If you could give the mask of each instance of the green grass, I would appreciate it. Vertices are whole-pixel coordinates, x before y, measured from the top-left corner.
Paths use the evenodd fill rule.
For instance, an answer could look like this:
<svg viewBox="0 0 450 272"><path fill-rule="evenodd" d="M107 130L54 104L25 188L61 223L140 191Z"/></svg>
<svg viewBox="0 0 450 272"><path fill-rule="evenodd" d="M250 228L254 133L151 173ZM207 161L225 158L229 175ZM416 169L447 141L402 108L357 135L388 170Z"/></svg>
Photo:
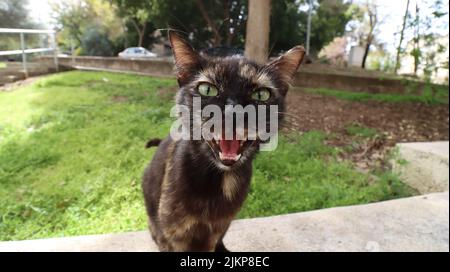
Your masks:
<svg viewBox="0 0 450 272"><path fill-rule="evenodd" d="M336 97L336 98L344 100L362 102L370 101L374 101L392 103L406 103L404 102L422 103L434 105L441 104L448 104L448 89L442 88L437 89L434 94L430 87L426 87L422 95L404 94L375 94L360 92L354 92L341 90L337 90L325 88L306 89L307 92L323 95Z"/></svg>
<svg viewBox="0 0 450 272"><path fill-rule="evenodd" d="M350 125L346 126L346 131L348 135L355 136L365 138L371 138L379 134L379 133L376 129L363 126L356 124L348 124Z"/></svg>
<svg viewBox="0 0 450 272"><path fill-rule="evenodd" d="M275 152L262 153L256 160L254 176L250 194L239 217L243 218L259 216L265 216L318 209L330 207L367 203L412 195L413 191L402 183L393 173L380 173L378 182L373 182L369 176L356 171L349 163L339 162L333 158L339 150L323 145L324 133L314 131L304 135L293 142L285 138L280 141L279 146Z"/></svg>
<svg viewBox="0 0 450 272"><path fill-rule="evenodd" d="M146 228L146 218L140 186L142 172L155 151L143 148L147 138L167 136L172 120L168 114L173 102L171 96L158 90L176 86L175 80L97 72L68 72L50 76L11 92L0 93L0 240L15 240L140 230ZM261 152L254 165L254 175L250 194L239 217L253 217L295 212L344 205L365 203L412 195L411 191L394 176L388 173L382 174L379 181L375 182L368 176L354 171L350 164L338 162L334 157L338 151L323 144L324 134L316 131L300 136L281 137L278 149L274 152Z"/></svg>
<svg viewBox="0 0 450 272"><path fill-rule="evenodd" d="M0 62L0 69L3 69L7 67L6 63L2 62Z"/></svg>

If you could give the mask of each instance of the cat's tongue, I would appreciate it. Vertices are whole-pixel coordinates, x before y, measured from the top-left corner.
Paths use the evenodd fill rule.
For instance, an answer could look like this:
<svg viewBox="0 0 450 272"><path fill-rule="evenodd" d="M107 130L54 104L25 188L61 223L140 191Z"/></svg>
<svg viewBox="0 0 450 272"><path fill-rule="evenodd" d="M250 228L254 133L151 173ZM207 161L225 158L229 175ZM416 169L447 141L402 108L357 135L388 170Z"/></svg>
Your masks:
<svg viewBox="0 0 450 272"><path fill-rule="evenodd" d="M220 159L223 161L229 161L234 162L240 159L240 154L238 154L240 146L240 141L238 140L232 139L234 140L220 140L219 145L220 151Z"/></svg>

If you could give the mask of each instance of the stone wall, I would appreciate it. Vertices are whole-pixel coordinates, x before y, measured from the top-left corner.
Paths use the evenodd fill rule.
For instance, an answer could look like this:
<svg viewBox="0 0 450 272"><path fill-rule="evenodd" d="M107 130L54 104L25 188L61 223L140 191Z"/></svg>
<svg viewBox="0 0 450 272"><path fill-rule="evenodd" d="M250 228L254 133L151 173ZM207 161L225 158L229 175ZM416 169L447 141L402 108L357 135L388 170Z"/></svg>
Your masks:
<svg viewBox="0 0 450 272"><path fill-rule="evenodd" d="M115 57L88 57L59 57L59 64L62 66L77 68L77 69L90 68L102 69L129 72L136 72L141 74L145 74L157 76L173 76L173 61L166 59L154 59L150 60L142 59L127 59ZM44 57L40 60L46 63L54 61L52 58Z"/></svg>
<svg viewBox="0 0 450 272"><path fill-rule="evenodd" d="M361 70L330 68L328 66L317 64L306 64L301 67L294 80L294 86L308 88L330 88L357 92L411 94L421 94L426 84L423 83L392 78L387 78L379 73ZM90 69L95 69L113 71L129 72L147 75L160 76L173 76L173 62L171 58L159 59L127 59L115 57L59 57L59 63L63 68ZM53 62L53 58L49 57L42 57L40 61L48 64ZM439 85L430 85L433 87L439 87Z"/></svg>

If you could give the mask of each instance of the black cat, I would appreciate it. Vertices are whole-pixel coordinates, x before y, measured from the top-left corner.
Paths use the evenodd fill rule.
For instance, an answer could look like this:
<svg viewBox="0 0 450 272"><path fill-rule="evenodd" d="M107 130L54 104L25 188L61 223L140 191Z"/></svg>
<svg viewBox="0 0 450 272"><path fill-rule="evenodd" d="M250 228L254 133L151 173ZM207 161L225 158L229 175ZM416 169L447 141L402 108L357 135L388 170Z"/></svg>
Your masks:
<svg viewBox="0 0 450 272"><path fill-rule="evenodd" d="M143 188L151 235L161 251L227 251L223 243L223 238L231 222L240 209L247 195L252 174L252 161L259 148L260 139L228 140L223 139L175 140L169 136L163 141L156 139L148 142L147 147L159 145L151 163L145 171L143 179ZM208 105L218 105L223 111L226 105L277 105L281 112L284 108L284 99L289 87L289 83L299 66L305 53L302 47L295 47L280 57L265 65L258 64L239 56L216 58L199 54L186 42L171 30L169 36L176 64L177 77L180 88L176 97L176 104L192 107L193 97L200 97L202 108Z"/></svg>

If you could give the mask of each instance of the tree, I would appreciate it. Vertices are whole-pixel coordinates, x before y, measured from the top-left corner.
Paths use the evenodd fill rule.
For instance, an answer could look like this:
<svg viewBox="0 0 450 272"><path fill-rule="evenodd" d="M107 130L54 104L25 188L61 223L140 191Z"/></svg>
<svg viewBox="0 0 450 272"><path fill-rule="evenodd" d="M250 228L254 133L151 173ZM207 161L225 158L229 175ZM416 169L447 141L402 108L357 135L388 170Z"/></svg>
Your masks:
<svg viewBox="0 0 450 272"><path fill-rule="evenodd" d="M138 35L138 39L137 46L142 47L144 42L145 35L153 31L155 29L148 29L149 24L148 23L150 19L151 13L153 9L153 0L112 0L111 2L117 7L118 15L125 20L126 23L130 24L134 29Z"/></svg>
<svg viewBox="0 0 450 272"><path fill-rule="evenodd" d="M369 26L369 31L365 44L365 52L363 56L362 67L363 68L367 67L366 66L366 62L372 43L374 40L374 30L377 24L378 19L377 14L377 10L375 6L373 5L367 4L368 8Z"/></svg>
<svg viewBox="0 0 450 272"><path fill-rule="evenodd" d="M2 0L0 3L0 28L37 28L38 24L32 21L29 15L28 11L26 7L29 2L26 0ZM20 48L20 40L18 34L1 34L0 39L0 50L9 50L16 49ZM31 46L38 46L39 42L39 35L25 35L26 43Z"/></svg>
<svg viewBox="0 0 450 272"><path fill-rule="evenodd" d="M414 46L413 50L409 53L413 56L414 60L414 76L417 76L418 70L421 54L419 43L420 43L420 11L418 3L416 1L415 13L415 17L413 21L411 23L411 27L415 28L414 29L414 39L413 37Z"/></svg>
<svg viewBox="0 0 450 272"><path fill-rule="evenodd" d="M339 37L344 35L346 31L346 24L352 19L352 15L348 11L352 5L350 1L336 0L317 0L313 12L311 30L311 51L310 55L316 56L321 49L327 44L332 41L335 37ZM301 21L302 25L301 27L302 33L301 37L306 37L307 12L303 12L304 14Z"/></svg>
<svg viewBox="0 0 450 272"><path fill-rule="evenodd" d="M439 44L442 40L438 34L434 33L436 25L436 21L445 16L448 12L443 12L444 8L443 9L444 3L440 0L435 0L431 1L426 1L422 2L423 10L429 10L432 12L427 14L420 9L418 3L416 3L415 11L415 15L410 17L410 23L405 27L412 28L413 33L412 48L408 54L414 58L414 68L413 72L415 76L418 76L419 70L422 68L426 80L430 80L430 77L440 68L449 69L445 67L448 62L448 58L444 63L440 63L436 58L437 55L442 55L449 48L446 48L445 44Z"/></svg>
<svg viewBox="0 0 450 272"><path fill-rule="evenodd" d="M77 46L81 46L83 33L90 21L92 21L95 15L91 11L85 1L61 1L59 2L52 2L51 6L53 14L53 17L58 24L58 26L61 30L60 36L63 36L63 39L60 39L63 43L65 40L77 42Z"/></svg>
<svg viewBox="0 0 450 272"><path fill-rule="evenodd" d="M194 46L199 48L203 48L219 46L227 46L242 47L245 39L245 28L247 16L247 0L187 0L183 1L175 0L154 0L154 12L150 18L157 28L171 28L183 32Z"/></svg>
<svg viewBox="0 0 450 272"><path fill-rule="evenodd" d="M112 55L122 48L116 48L115 42L120 40L124 32L124 26L121 19L117 17L113 6L109 2L101 0L73 0L71 1L64 1L52 2L51 6L53 13L53 17L56 22L59 29L58 36L58 44L64 49L69 50L73 45L78 53L85 54L91 51L90 48L84 48L91 43L82 42L89 36L93 35L92 29L97 28L96 33L108 39L108 43L114 46L108 48L113 50L105 55Z"/></svg>
<svg viewBox="0 0 450 272"><path fill-rule="evenodd" d="M261 63L266 62L268 58L268 53L270 25L270 20L271 0L249 0L249 12L247 24L247 30L245 50L245 55L249 58Z"/></svg>
<svg viewBox="0 0 450 272"><path fill-rule="evenodd" d="M213 38L212 42L212 46L223 46L221 45L229 46L232 44L237 33L243 32L243 26L245 25L246 11L247 0L232 0L214 1L195 0L196 7L201 15L204 21L212 33Z"/></svg>
<svg viewBox="0 0 450 272"><path fill-rule="evenodd" d="M195 2L199 10L202 15L208 26L211 30L213 34L214 38L214 43L213 41L214 46L219 46L221 43L223 38L218 29L218 28L209 15L207 10L206 9L204 3L203 5L203 0L195 0ZM226 6L223 8L228 11L230 7ZM224 1L224 3L230 2L228 1Z"/></svg>
<svg viewBox="0 0 450 272"><path fill-rule="evenodd" d="M96 26L93 26L87 29L82 38L81 45L82 51L80 52L84 55L95 56L113 56L113 46L106 33Z"/></svg>
<svg viewBox="0 0 450 272"><path fill-rule="evenodd" d="M272 2L272 12L270 20L270 50L272 54L275 54L288 49L296 45L304 44L306 40L306 30L307 14L300 10L300 6L305 3L293 0L286 0L282 1L276 0ZM317 50L321 49L313 48Z"/></svg>
<svg viewBox="0 0 450 272"><path fill-rule="evenodd" d="M346 50L348 44L347 39L347 37L336 37L333 41L324 47L322 49L319 53L318 57L321 59L326 61L333 65L338 66L344 66L345 64Z"/></svg>
<svg viewBox="0 0 450 272"><path fill-rule="evenodd" d="M402 28L400 32L400 39L399 44L397 48L396 58L395 73L397 73L398 69L399 69L401 64L400 61L402 49L402 43L404 38L404 34L406 26L409 10L410 0L407 0L406 8L403 20Z"/></svg>
<svg viewBox="0 0 450 272"><path fill-rule="evenodd" d="M158 29L165 29L172 28L184 32L188 38L195 46L202 47L220 46L223 45L229 46L235 43L242 44L243 29L245 17L245 9L247 0L210 0L206 1L200 0L188 0L184 1L172 0L147 0L143 1L133 0L109 0L117 6L118 15L123 18L127 26L129 25L128 32L134 32L138 34L139 38L138 43L147 47L157 40L157 36L149 38L151 33ZM147 45L146 40L147 38L149 42Z"/></svg>
<svg viewBox="0 0 450 272"><path fill-rule="evenodd" d="M0 3L0 28L33 28L36 24L30 19L27 8L28 0L2 0Z"/></svg>
<svg viewBox="0 0 450 272"><path fill-rule="evenodd" d="M414 69L418 72L419 68L422 68L424 79L427 81L431 81L433 76L437 73L439 69L446 69L448 74L448 25L445 26L447 30L447 36L442 37L441 35L435 32L437 22L449 13L445 11L445 6L442 0L433 0L431 1L427 1L423 4L429 6L430 14L424 14L419 17L418 10L416 16L417 24L416 35L414 39L413 39L415 46L412 52L414 59Z"/></svg>
<svg viewBox="0 0 450 272"><path fill-rule="evenodd" d="M136 10L132 5L145 3L148 7L147 30L144 36L144 47L146 44L145 40L151 34L149 27L153 29L165 29L172 28L182 32L196 48L205 48L219 46L234 47L241 48L245 46L246 24L248 16L248 0L186 0L182 1L176 0L108 0L117 5L122 4L122 12L118 14L127 22L127 33L137 33L136 28L131 25L126 14L135 14ZM275 54L299 44L304 44L306 36L307 13L300 8L305 4L305 0L278 0L272 2L270 22L270 33L269 44L270 52ZM313 54L317 54L324 45L332 41L334 37L343 35L345 31L345 26L351 17L346 13L351 4L344 0L314 0L314 10L312 20L312 27L311 48ZM153 38L150 43L157 40Z"/></svg>
<svg viewBox="0 0 450 272"><path fill-rule="evenodd" d="M93 25L100 26L114 46L114 51L126 46L139 45L150 49L152 44L164 37L158 37L155 31L171 28L178 30L183 33L193 46L199 49L220 46L239 48L243 48L245 44L246 30L248 15L248 0L90 0L69 0L59 1L55 10L56 18L62 31L58 39L61 44L67 47L67 43L71 40L75 41L77 47L81 47L83 34ZM272 54L277 54L296 45L305 44L306 32L307 14L304 10L305 0L278 0L272 2L270 22L269 47ZM346 13L350 5L347 0L314 0L312 23L311 50L313 54L317 54L323 46L329 43L337 36L341 36L345 31L345 26L351 17ZM107 19L112 16L114 20Z"/></svg>
<svg viewBox="0 0 450 272"><path fill-rule="evenodd" d="M388 17L384 17L380 18L376 2L367 0L363 3L357 4L352 4L348 11L349 14L352 14L352 20L347 25L347 36L359 46L364 48L364 51L361 68L367 69L368 58L372 48L380 51L384 50L383 44L376 39L379 33L378 25L383 24ZM388 57L382 52L377 52L373 54L382 57L383 60L375 66L379 68L384 67L382 68L390 67L384 59ZM372 64L375 60L371 60Z"/></svg>
<svg viewBox="0 0 450 272"><path fill-rule="evenodd" d="M415 4L417 5L412 10L408 0L399 35L400 33L400 40L396 52L394 71L398 74L404 58L412 58L412 60L405 63L412 63L411 71L407 71L417 77L421 77L427 81L436 80L436 76L441 68L448 71L448 20L444 18L449 14L445 7L448 7L448 0L445 4L442 0L425 0ZM402 45L405 40L407 45ZM408 64L405 68L409 68Z"/></svg>

